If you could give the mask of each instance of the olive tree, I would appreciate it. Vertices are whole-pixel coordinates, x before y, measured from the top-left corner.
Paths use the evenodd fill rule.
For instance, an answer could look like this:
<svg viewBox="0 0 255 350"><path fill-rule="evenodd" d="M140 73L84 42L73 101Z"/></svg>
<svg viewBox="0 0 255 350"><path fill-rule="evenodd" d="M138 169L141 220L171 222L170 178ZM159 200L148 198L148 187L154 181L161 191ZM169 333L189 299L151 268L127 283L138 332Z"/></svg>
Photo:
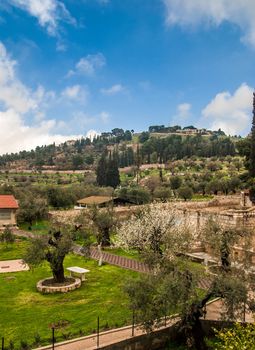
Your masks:
<svg viewBox="0 0 255 350"><path fill-rule="evenodd" d="M66 255L70 252L72 245L72 234L66 227L61 230L55 230L49 231L48 236L43 237L33 238L29 246L23 259L30 267L34 267L39 266L42 262L47 261L50 265L51 270L53 275L53 283L63 283L65 280L63 263Z"/></svg>

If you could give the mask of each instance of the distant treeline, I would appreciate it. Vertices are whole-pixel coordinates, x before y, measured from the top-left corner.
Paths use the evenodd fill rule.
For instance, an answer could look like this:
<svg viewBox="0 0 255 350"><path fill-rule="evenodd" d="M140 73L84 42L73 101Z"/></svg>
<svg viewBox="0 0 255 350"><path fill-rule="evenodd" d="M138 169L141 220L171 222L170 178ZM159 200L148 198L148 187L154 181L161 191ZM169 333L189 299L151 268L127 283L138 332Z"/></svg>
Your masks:
<svg viewBox="0 0 255 350"><path fill-rule="evenodd" d="M0 166L4 167L10 162L25 160L28 167L55 166L59 169L83 169L94 164L106 149L111 149L118 154L118 163L119 167L124 167L140 163L165 163L171 160L177 160L186 157L196 156L201 157L211 157L215 156L219 157L236 154L235 145L230 137L215 135L206 137L199 134L186 136L173 134L162 138L151 136L149 132L142 132L139 137L132 142L133 131L116 128L109 133L103 133L91 141L89 138L82 138L78 140L69 141L57 146L55 144L39 147L31 151L23 151L16 153L7 154L0 156Z"/></svg>

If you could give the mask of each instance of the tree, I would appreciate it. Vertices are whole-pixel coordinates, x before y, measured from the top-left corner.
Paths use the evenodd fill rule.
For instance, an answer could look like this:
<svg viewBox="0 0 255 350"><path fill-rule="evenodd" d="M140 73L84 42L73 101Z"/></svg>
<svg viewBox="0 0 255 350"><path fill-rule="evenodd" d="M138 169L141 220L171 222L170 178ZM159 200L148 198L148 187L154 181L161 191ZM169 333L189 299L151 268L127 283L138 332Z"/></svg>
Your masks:
<svg viewBox="0 0 255 350"><path fill-rule="evenodd" d="M30 267L35 267L39 265L46 260L50 265L52 271L54 283L62 283L65 281L64 270L63 264L65 256L70 252L72 245L72 236L70 230L67 228L60 230L55 230L49 231L48 237L44 237L36 238L32 239L31 243L23 259Z"/></svg>
<svg viewBox="0 0 255 350"><path fill-rule="evenodd" d="M107 166L107 162L105 153L104 152L99 160L96 170L96 176L97 176L96 180L98 185L101 186L105 186L106 184L106 180Z"/></svg>
<svg viewBox="0 0 255 350"><path fill-rule="evenodd" d="M182 182L182 178L179 176L171 176L170 179L170 185L172 190L177 190L180 186L181 188Z"/></svg>
<svg viewBox="0 0 255 350"><path fill-rule="evenodd" d="M186 201L189 199L192 199L193 193L193 191L191 187L187 186L181 186L178 190L178 195Z"/></svg>
<svg viewBox="0 0 255 350"><path fill-rule="evenodd" d="M158 326L163 324L159 321L166 314L178 312L181 318L179 325L179 331L184 335L188 347L200 350L206 349L202 327L200 321L206 304L212 297L219 297L223 298L225 314L225 319L235 320L243 310L243 304L247 302L248 294L247 285L243 270L237 270L230 265L230 269L224 269L220 270L218 275L211 276L212 282L208 289L201 293L198 289L198 282L203 276L202 270L197 271L181 253L186 241L186 252L189 246L186 240L185 231L179 230L177 237L172 225L165 238L169 237L167 246L161 234L160 247L164 248L163 254L158 254L158 249L153 249L153 245L147 243L144 225L136 225L132 219L129 223L131 227L126 224L121 232L122 246L132 247L137 246L139 241L142 247L150 246L150 262L151 274L145 275L138 279L129 282L126 286L126 291L129 296L132 309L136 311L137 322L141 322L147 330L151 330L153 326ZM152 227L149 232L153 238L153 217L151 217L147 224ZM193 240L197 239L195 233L193 233ZM160 227L161 219L158 224L156 227ZM224 237L223 242L228 243Z"/></svg>
<svg viewBox="0 0 255 350"><path fill-rule="evenodd" d="M139 139L138 137L140 143L143 143L147 141L148 139L149 141L150 133L148 132L143 132L139 135Z"/></svg>
<svg viewBox="0 0 255 350"><path fill-rule="evenodd" d="M117 155L115 154L107 159L105 154L103 154L100 159L96 170L97 180L98 185L101 186L110 186L114 188L116 188L120 183L120 179L118 167L118 162Z"/></svg>
<svg viewBox="0 0 255 350"><path fill-rule="evenodd" d="M82 155L78 154L76 156L75 154L72 158L72 163L74 171L75 170L81 168L84 164L84 159Z"/></svg>
<svg viewBox="0 0 255 350"><path fill-rule="evenodd" d="M48 207L46 199L37 195L37 196L33 194L29 193L30 194L26 194L21 198L20 203L20 208L17 215L18 222L25 222L29 223L30 227L32 226L33 222L42 219L47 218L48 214Z"/></svg>
<svg viewBox="0 0 255 350"><path fill-rule="evenodd" d="M7 226L2 233L1 235L0 233L0 241L6 243L6 245L11 244L15 242L15 237L12 231L9 226Z"/></svg>
<svg viewBox="0 0 255 350"><path fill-rule="evenodd" d="M114 156L112 159L110 158L107 163L106 180L105 186L109 186L115 188L120 184L120 177L118 167L118 162L116 158Z"/></svg>
<svg viewBox="0 0 255 350"><path fill-rule="evenodd" d="M251 134L251 145L249 159L249 169L250 175L251 177L255 177L255 91L253 94L253 116Z"/></svg>
<svg viewBox="0 0 255 350"><path fill-rule="evenodd" d="M152 252L157 255L161 255L165 254L170 255L174 252L186 250L191 241L191 236L189 230L183 226L184 224L177 212L161 205L147 207L135 214L128 220L123 223L119 229L116 238L116 244L126 249L137 249L146 253ZM181 237L180 232L182 232L183 237Z"/></svg>
<svg viewBox="0 0 255 350"><path fill-rule="evenodd" d="M116 222L114 217L112 208L108 208L99 210L95 205L94 207L92 207L89 213L89 217L91 221L98 244L100 244L104 247L106 246L110 246L111 243L110 238L110 230L115 226Z"/></svg>

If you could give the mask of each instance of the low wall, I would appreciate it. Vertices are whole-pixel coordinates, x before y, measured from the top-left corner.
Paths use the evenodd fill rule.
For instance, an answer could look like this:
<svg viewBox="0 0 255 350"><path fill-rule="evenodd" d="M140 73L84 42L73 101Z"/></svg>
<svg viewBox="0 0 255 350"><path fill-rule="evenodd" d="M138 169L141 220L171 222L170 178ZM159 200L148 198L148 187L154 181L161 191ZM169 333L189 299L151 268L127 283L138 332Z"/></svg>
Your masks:
<svg viewBox="0 0 255 350"><path fill-rule="evenodd" d="M175 341L178 337L177 327L176 324L169 327L154 332L149 334L145 334L124 340L120 342L106 346L100 347L97 349L106 350L158 350L165 346L169 340Z"/></svg>

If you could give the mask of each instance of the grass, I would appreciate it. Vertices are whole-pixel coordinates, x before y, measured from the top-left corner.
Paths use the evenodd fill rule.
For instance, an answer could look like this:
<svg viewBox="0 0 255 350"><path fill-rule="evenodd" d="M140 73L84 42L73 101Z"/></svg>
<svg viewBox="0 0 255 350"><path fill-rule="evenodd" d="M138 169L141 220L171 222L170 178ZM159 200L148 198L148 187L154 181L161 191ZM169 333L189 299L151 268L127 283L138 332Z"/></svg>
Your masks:
<svg viewBox="0 0 255 350"><path fill-rule="evenodd" d="M47 263L31 271L12 273L0 273L0 312L1 316L0 325L0 336L4 336L7 346L11 339L16 345L20 345L20 341L25 341L31 345L35 340L35 334L40 334L41 344L49 343L51 334L50 325L64 320L67 324L66 328L56 330L57 342L69 337L75 337L81 334L90 334L96 329L97 317L100 317L101 328L122 326L131 322L131 313L128 307L128 300L122 289L125 280L131 277L137 277L139 273L108 265L98 266L94 260L86 260L82 257L69 254L65 260L65 267L72 266L85 267L91 271L87 275L87 281L78 289L70 293L65 294L43 295L36 291L36 283L41 279L52 275ZM29 242L21 241L11 246L0 245L0 260L21 258Z"/></svg>
<svg viewBox="0 0 255 350"><path fill-rule="evenodd" d="M43 235L48 233L49 227L49 221L47 220L40 220L36 222L31 226L31 229L30 231L29 228L30 225L27 223L23 223L19 225L20 229L23 230L32 232L34 234Z"/></svg>

